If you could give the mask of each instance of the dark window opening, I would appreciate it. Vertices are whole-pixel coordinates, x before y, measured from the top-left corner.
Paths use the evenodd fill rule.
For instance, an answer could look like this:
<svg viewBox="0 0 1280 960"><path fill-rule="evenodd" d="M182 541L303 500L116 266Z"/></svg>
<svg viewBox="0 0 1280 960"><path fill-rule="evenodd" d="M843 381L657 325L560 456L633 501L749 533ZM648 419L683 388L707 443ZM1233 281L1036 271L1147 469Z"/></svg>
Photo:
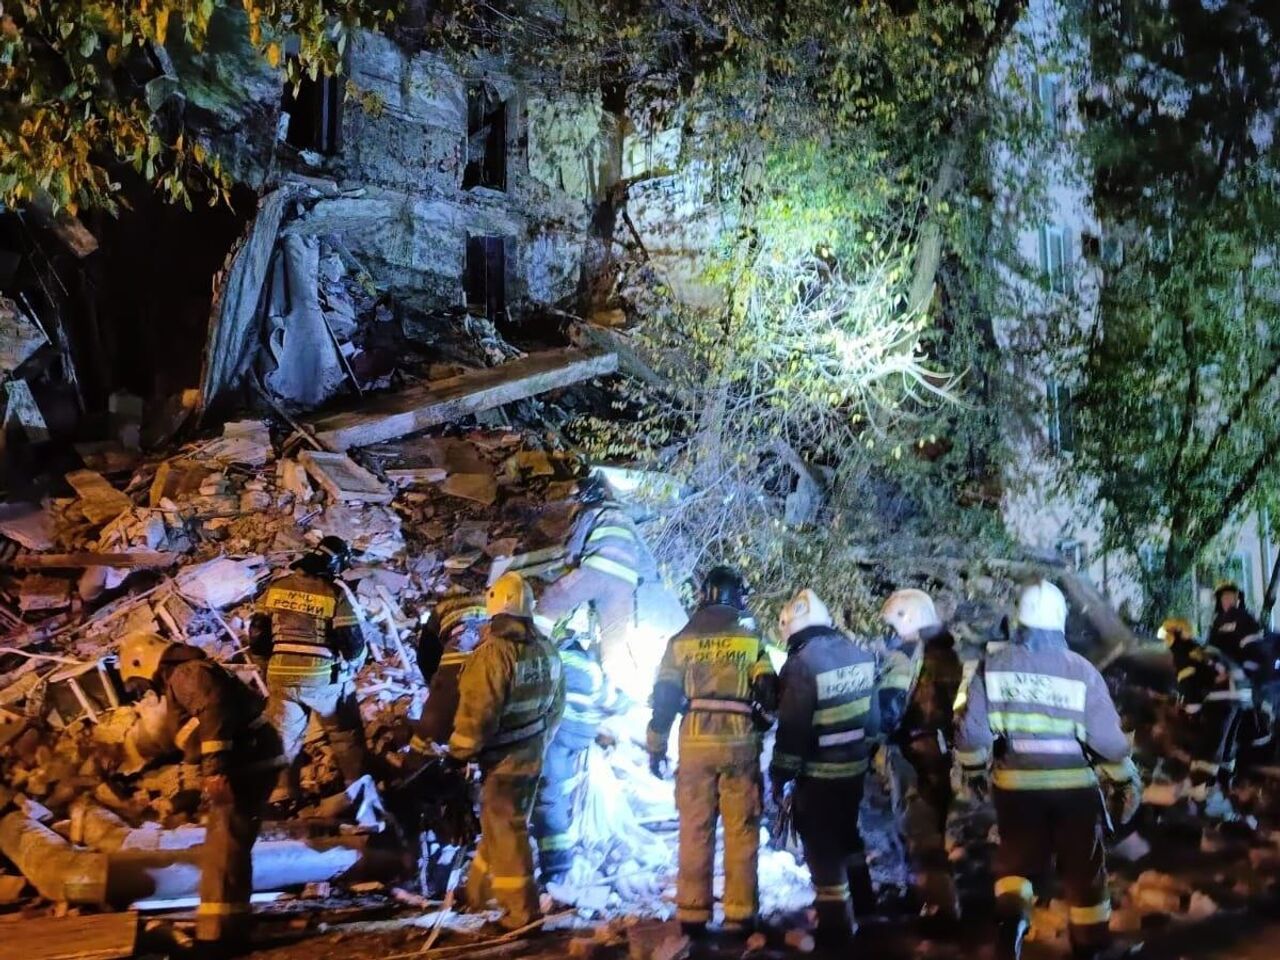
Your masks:
<svg viewBox="0 0 1280 960"><path fill-rule="evenodd" d="M1049 405L1049 438L1051 446L1055 453L1066 454L1073 453L1075 446L1075 411L1071 390L1067 387L1055 382L1050 382L1047 389Z"/></svg>
<svg viewBox="0 0 1280 960"><path fill-rule="evenodd" d="M342 92L338 78L321 74L314 80L304 75L295 92L293 85L286 83L281 108L288 116L286 142L301 150L310 150L329 156L340 148Z"/></svg>
<svg viewBox="0 0 1280 960"><path fill-rule="evenodd" d="M489 85L481 83L468 86L468 132L466 146L466 163L463 176L463 189L484 187L505 192L507 185L507 134L508 118L507 105Z"/></svg>
<svg viewBox="0 0 1280 960"><path fill-rule="evenodd" d="M499 236L472 236L467 239L464 286L468 311L486 316L491 321L505 321L507 306L507 268L508 260L507 239Z"/></svg>

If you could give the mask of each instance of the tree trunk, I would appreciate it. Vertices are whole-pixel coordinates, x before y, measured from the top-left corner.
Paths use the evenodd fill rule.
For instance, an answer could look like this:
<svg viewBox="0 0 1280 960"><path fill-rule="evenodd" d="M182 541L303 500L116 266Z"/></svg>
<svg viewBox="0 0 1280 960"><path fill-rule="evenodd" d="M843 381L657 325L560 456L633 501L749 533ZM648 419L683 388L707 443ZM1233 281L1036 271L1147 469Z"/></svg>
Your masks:
<svg viewBox="0 0 1280 960"><path fill-rule="evenodd" d="M1260 621L1265 628L1271 621L1271 615L1277 599L1277 593L1280 588L1280 550L1277 550L1264 594L1259 615Z"/></svg>

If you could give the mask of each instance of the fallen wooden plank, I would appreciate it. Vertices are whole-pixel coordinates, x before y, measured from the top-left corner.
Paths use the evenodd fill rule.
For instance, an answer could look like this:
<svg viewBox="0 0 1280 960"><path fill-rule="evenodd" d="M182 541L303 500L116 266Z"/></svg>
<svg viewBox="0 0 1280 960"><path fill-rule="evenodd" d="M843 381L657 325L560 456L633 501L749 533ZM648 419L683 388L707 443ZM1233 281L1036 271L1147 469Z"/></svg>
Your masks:
<svg viewBox="0 0 1280 960"><path fill-rule="evenodd" d="M135 950L138 927L138 914L134 911L74 916L29 918L8 926L5 937L0 937L0 960L104 960L132 956Z"/></svg>
<svg viewBox="0 0 1280 960"><path fill-rule="evenodd" d="M139 569L164 568L175 564L180 556L176 553L139 550L106 553L86 552L35 554L17 555L6 565L18 569L74 569L92 567L107 567L125 569Z"/></svg>
<svg viewBox="0 0 1280 960"><path fill-rule="evenodd" d="M66 474L66 481L80 497L79 506L85 517L95 524L104 524L134 506L129 497L115 488L100 474L91 470L78 470Z"/></svg>
<svg viewBox="0 0 1280 960"><path fill-rule="evenodd" d="M310 421L318 440L331 448L341 450L385 441L595 377L611 374L617 370L617 355L611 352L585 351L569 348L533 354L497 367L467 372L461 375L392 394L386 394L371 398L355 410L321 416Z"/></svg>
<svg viewBox="0 0 1280 960"><path fill-rule="evenodd" d="M299 453L298 461L315 480L336 502L352 502L386 503L394 499L394 493L383 484L371 473L342 453L305 450Z"/></svg>

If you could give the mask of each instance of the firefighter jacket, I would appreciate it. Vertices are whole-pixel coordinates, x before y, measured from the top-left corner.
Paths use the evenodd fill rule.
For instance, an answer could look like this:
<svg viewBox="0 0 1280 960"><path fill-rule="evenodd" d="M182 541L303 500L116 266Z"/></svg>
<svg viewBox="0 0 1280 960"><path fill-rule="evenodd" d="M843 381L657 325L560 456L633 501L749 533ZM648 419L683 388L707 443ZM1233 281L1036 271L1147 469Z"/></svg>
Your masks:
<svg viewBox="0 0 1280 960"><path fill-rule="evenodd" d="M268 681L278 685L332 683L364 654L364 639L360 625L347 594L330 579L295 570L270 585L262 599L252 627L251 652L256 656L270 658L267 670Z"/></svg>
<svg viewBox="0 0 1280 960"><path fill-rule="evenodd" d="M1194 714L1200 712L1205 703L1219 701L1233 702L1247 706L1253 703L1251 685L1243 670L1212 646L1203 646L1193 639L1181 637L1170 646L1176 672L1176 688L1179 700L1185 713Z"/></svg>
<svg viewBox="0 0 1280 960"><path fill-rule="evenodd" d="M642 582L655 580L657 576L656 566L650 553L629 517L615 505L606 503L584 509L577 516L567 544L567 554L577 566L592 569L625 582L634 590Z"/></svg>
<svg viewBox="0 0 1280 960"><path fill-rule="evenodd" d="M153 683L157 693L162 694L179 730L194 723L194 732L186 739L184 749L190 762L199 762L204 776L224 775L241 768L250 760L279 759L278 737L272 758L262 757L259 747L266 743L271 732L263 715L264 701L259 695L196 647L174 643L162 656Z"/></svg>
<svg viewBox="0 0 1280 960"><path fill-rule="evenodd" d="M1220 651L1244 669L1245 673L1256 680L1269 679L1273 669L1274 654L1268 656L1270 646L1258 621L1240 604L1230 610L1218 612L1210 628L1209 645Z"/></svg>
<svg viewBox="0 0 1280 960"><path fill-rule="evenodd" d="M798 777L829 780L857 777L866 773L871 746L879 733L879 704L876 692L876 662L873 654L831 627L813 625L789 637L787 657L779 677L778 725L769 776L775 787Z"/></svg>
<svg viewBox="0 0 1280 960"><path fill-rule="evenodd" d="M629 700L604 674L599 658L574 638L561 645L560 653L565 680L565 705L563 718L555 739L570 749L586 749L594 740L604 719L628 709Z"/></svg>
<svg viewBox="0 0 1280 960"><path fill-rule="evenodd" d="M899 732L923 665L923 645L916 641L906 642L898 641L890 643L880 660L877 686L882 732L885 737L893 737Z"/></svg>
<svg viewBox="0 0 1280 960"><path fill-rule="evenodd" d="M647 750L652 754L665 754L671 726L678 712L683 712L679 743L682 757L690 750L748 748L758 751L761 738L752 712L771 714L777 709L777 680L762 637L741 622L742 612L727 605L708 605L696 611L687 625L668 642L658 672L653 695L653 713L647 734Z"/></svg>
<svg viewBox="0 0 1280 960"><path fill-rule="evenodd" d="M1091 663L1068 649L1063 632L1020 627L1014 644L991 654L969 683L966 702L957 716L955 745L961 766L972 770L992 763L994 786L1009 790L1055 790L1092 787L1098 783L1094 765L1112 783L1132 782L1137 776L1130 757L1130 748L1104 680Z"/></svg>
<svg viewBox="0 0 1280 960"><path fill-rule="evenodd" d="M479 643L482 627L487 619L484 596L480 595L457 595L440 598L419 633L417 655L418 665L424 681L430 686L437 670L447 664L457 665L463 662Z"/></svg>
<svg viewBox="0 0 1280 960"><path fill-rule="evenodd" d="M963 666L955 650L955 642L951 633L941 625L927 628L921 631L921 654L919 668L914 682L910 688L896 733L898 740L906 742L921 736L936 737L939 731L948 743L952 738L953 708L963 677Z"/></svg>
<svg viewBox="0 0 1280 960"><path fill-rule="evenodd" d="M528 619L499 614L486 623L481 640L461 675L458 707L448 744L450 753L457 759L490 761L494 757L536 743L539 762L542 748L559 723L564 709L564 681L560 656L552 643L536 631Z"/></svg>

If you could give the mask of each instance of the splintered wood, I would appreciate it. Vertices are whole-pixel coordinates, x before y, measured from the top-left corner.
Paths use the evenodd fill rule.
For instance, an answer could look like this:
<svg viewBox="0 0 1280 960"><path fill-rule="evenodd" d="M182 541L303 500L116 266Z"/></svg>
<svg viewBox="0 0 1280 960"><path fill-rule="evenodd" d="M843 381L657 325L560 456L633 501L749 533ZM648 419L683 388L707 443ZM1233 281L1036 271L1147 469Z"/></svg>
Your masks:
<svg viewBox="0 0 1280 960"><path fill-rule="evenodd" d="M66 474L66 481L76 492L80 498L79 506L85 517L94 524L105 524L133 506L132 501L123 493L112 486L97 472L89 470L79 470Z"/></svg>
<svg viewBox="0 0 1280 960"><path fill-rule="evenodd" d="M325 445L338 450L368 445L407 435L437 424L452 421L597 376L609 375L617 370L617 354L610 352L561 349L534 354L491 368L466 372L458 376L370 399L356 410L322 416L311 421L317 439Z"/></svg>
<svg viewBox="0 0 1280 960"><path fill-rule="evenodd" d="M302 451L299 455L299 461L316 482L336 501L380 503L390 502L394 497L394 492L381 483L372 473L357 464L344 454L319 451Z"/></svg>

